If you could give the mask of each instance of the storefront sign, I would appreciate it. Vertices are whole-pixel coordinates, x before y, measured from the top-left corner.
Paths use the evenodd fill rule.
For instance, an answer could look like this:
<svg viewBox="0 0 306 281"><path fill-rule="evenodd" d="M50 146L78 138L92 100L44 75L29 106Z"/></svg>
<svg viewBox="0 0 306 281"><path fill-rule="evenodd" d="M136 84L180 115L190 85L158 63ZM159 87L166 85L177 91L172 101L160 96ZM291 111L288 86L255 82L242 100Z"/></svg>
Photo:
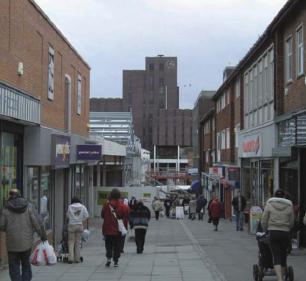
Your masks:
<svg viewBox="0 0 306 281"><path fill-rule="evenodd" d="M210 168L209 169L209 174L212 174L220 176L218 177L223 177L223 168L221 167L212 167Z"/></svg>
<svg viewBox="0 0 306 281"><path fill-rule="evenodd" d="M246 136L244 138L242 144L242 157L257 157L262 156L262 152L261 135L259 134L254 134L256 135Z"/></svg>
<svg viewBox="0 0 306 281"><path fill-rule="evenodd" d="M100 145L96 145L90 144L92 145L77 145L77 160L101 160L102 150L102 146Z"/></svg>
<svg viewBox="0 0 306 281"><path fill-rule="evenodd" d="M261 219L262 213L263 212L261 208L262 207L256 206L252 206L250 210L250 232L253 234L255 234L257 229L258 224Z"/></svg>
<svg viewBox="0 0 306 281"><path fill-rule="evenodd" d="M53 156L53 163L55 168L68 167L70 163L70 137L66 136L58 135L54 135L52 136L53 140L53 149L54 147Z"/></svg>

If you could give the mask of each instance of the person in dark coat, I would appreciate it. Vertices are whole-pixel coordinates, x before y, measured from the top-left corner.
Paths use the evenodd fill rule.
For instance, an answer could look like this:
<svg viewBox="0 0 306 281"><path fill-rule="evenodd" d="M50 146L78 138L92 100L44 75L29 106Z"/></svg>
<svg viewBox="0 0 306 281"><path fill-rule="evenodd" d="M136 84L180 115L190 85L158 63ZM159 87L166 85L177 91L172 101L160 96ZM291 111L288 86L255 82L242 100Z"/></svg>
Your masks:
<svg viewBox="0 0 306 281"><path fill-rule="evenodd" d="M243 231L244 217L244 212L246 205L246 200L244 196L242 196L240 191L238 191L237 196L233 198L232 202L232 206L233 206L236 218L236 230L239 231Z"/></svg>
<svg viewBox="0 0 306 281"><path fill-rule="evenodd" d="M199 195L196 201L196 212L198 215L198 220L203 220L204 213L205 207L207 203L207 201L203 194Z"/></svg>
<svg viewBox="0 0 306 281"><path fill-rule="evenodd" d="M111 259L113 259L115 267L118 267L118 263L120 255L121 235L119 231L118 223L117 219L123 219L124 221L124 217L125 211L124 210L123 203L119 201L121 195L119 189L113 189L110 194L109 199L103 207L102 209L101 216L103 220L102 230L105 240L105 244L107 261L105 265L107 267L109 267L111 263Z"/></svg>
<svg viewBox="0 0 306 281"><path fill-rule="evenodd" d="M144 205L142 200L139 200L136 206L131 212L130 216L130 220L132 220L132 222L135 232L135 239L137 250L137 254L139 254L143 253L144 248L145 238L148 226L149 221L151 217L151 214L149 209L145 206Z"/></svg>
<svg viewBox="0 0 306 281"><path fill-rule="evenodd" d="M164 202L164 206L166 211L166 216L168 219L170 215L170 211L172 204L172 203L170 199L170 198L167 197Z"/></svg>
<svg viewBox="0 0 306 281"><path fill-rule="evenodd" d="M11 280L19 280L30 281L32 278L32 273L30 261L30 256L34 240L33 237L35 231L39 235L42 241L46 241L47 239L46 233L42 222L39 218L37 213L32 206L25 198L21 197L19 190L13 188L9 193L9 198L6 204L0 219L0 231L6 232L6 245L8 254L9 272Z"/></svg>
<svg viewBox="0 0 306 281"><path fill-rule="evenodd" d="M214 196L210 203L208 209L209 207L210 217L215 228L215 229L213 230L218 231L218 227L219 221L221 214L222 208L221 204L216 196Z"/></svg>

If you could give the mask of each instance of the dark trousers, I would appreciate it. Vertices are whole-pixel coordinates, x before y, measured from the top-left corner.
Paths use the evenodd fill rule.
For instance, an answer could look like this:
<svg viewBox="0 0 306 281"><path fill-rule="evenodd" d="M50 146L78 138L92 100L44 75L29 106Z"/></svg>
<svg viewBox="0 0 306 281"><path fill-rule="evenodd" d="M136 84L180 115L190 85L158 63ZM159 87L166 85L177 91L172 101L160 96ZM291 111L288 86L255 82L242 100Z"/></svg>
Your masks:
<svg viewBox="0 0 306 281"><path fill-rule="evenodd" d="M170 213L170 207L166 207L166 217L168 217L169 219Z"/></svg>
<svg viewBox="0 0 306 281"><path fill-rule="evenodd" d="M114 262L118 262L120 255L121 236L122 235L107 235L105 236L105 240L106 256L109 261L112 257Z"/></svg>
<svg viewBox="0 0 306 281"><path fill-rule="evenodd" d="M282 267L286 267L287 263L287 252L289 236L289 232L283 231L270 230L270 245L273 258L273 264L276 265L281 265Z"/></svg>
<svg viewBox="0 0 306 281"><path fill-rule="evenodd" d="M159 218L159 212L161 211L155 211L155 217L157 221Z"/></svg>
<svg viewBox="0 0 306 281"><path fill-rule="evenodd" d="M28 250L23 252L8 252L9 268L9 274L12 281L30 281L32 278L32 274L30 261L31 249ZM20 273L20 265L22 269Z"/></svg>
<svg viewBox="0 0 306 281"><path fill-rule="evenodd" d="M144 249L144 247L146 232L148 230L144 229L135 229L135 240L137 249L137 253L142 253Z"/></svg>
<svg viewBox="0 0 306 281"><path fill-rule="evenodd" d="M125 236L121 236L120 243L120 252L123 253L124 252L124 248L126 235Z"/></svg>

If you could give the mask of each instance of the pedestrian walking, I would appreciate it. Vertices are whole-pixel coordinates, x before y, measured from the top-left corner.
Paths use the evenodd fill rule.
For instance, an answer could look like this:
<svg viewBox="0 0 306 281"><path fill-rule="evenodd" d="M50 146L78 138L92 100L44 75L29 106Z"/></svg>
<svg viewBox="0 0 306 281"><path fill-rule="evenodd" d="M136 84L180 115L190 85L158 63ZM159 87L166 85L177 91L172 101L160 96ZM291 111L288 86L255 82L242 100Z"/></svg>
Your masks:
<svg viewBox="0 0 306 281"><path fill-rule="evenodd" d="M119 200L121 196L120 191L116 188L111 191L109 196L109 200L105 204L102 209L101 216L103 220L102 228L102 232L104 236L105 241L106 255L107 261L105 265L107 267L111 266L111 261L113 258L114 267L118 267L118 263L120 256L121 233L119 232L118 219L124 219L124 213L123 204Z"/></svg>
<svg viewBox="0 0 306 281"><path fill-rule="evenodd" d="M182 205L184 209L184 213L186 216L189 212L189 204L190 200L188 196L185 196L183 200Z"/></svg>
<svg viewBox="0 0 306 281"><path fill-rule="evenodd" d="M6 245L8 253L9 270L9 274L12 281L22 280L23 281L30 281L32 278L32 273L30 261L31 250L33 245L33 236L35 231L39 235L42 241L46 241L47 239L46 233L43 225L36 212L32 206L25 198L21 197L19 190L13 188L9 193L9 197L7 201L0 220L0 230L6 232Z"/></svg>
<svg viewBox="0 0 306 281"><path fill-rule="evenodd" d="M123 222L126 229L128 229L129 219L130 212L130 208L128 204L128 199L125 198L122 203L123 203L122 208L123 206ZM121 235L120 252L120 253L124 253L124 247L125 243L126 235Z"/></svg>
<svg viewBox="0 0 306 281"><path fill-rule="evenodd" d="M200 195L199 195L196 201L196 212L198 215L198 220L203 220L205 207L207 203L207 201L204 195L202 194Z"/></svg>
<svg viewBox="0 0 306 281"><path fill-rule="evenodd" d="M242 196L240 191L238 191L237 194L238 195L234 197L232 201L232 205L234 209L234 211L236 218L236 231L243 231L244 219L244 212L246 205L246 200L244 196Z"/></svg>
<svg viewBox="0 0 306 281"><path fill-rule="evenodd" d="M145 206L144 205L142 200L139 200L137 204L135 209L131 211L130 218L132 220L134 229L135 231L135 239L137 250L137 254L139 254L143 253L144 248L145 238L148 226L149 221L151 217L150 210Z"/></svg>
<svg viewBox="0 0 306 281"><path fill-rule="evenodd" d="M135 197L133 196L132 196L129 202L129 206L132 211L136 206L137 202L137 201Z"/></svg>
<svg viewBox="0 0 306 281"><path fill-rule="evenodd" d="M285 194L282 190L277 190L272 198L268 200L263 213L261 220L261 225L265 231L269 231L270 235L270 246L273 258L273 262L274 268L278 281L284 281L284 277L287 272L287 252L288 242L290 235L290 231L294 224L294 215L292 203L290 200L284 198Z"/></svg>
<svg viewBox="0 0 306 281"><path fill-rule="evenodd" d="M68 253L69 251L68 259L68 263L79 263L81 260L80 250L81 248L81 236L84 230L83 224L89 216L87 209L82 203L78 197L72 197L71 203L68 207L67 215L68 221Z"/></svg>
<svg viewBox="0 0 306 281"><path fill-rule="evenodd" d="M163 206L161 201L156 197L154 197L154 199L152 203L152 208L155 214L156 221L157 220L159 219L159 215L162 210L163 210Z"/></svg>
<svg viewBox="0 0 306 281"><path fill-rule="evenodd" d="M196 215L196 206L197 204L196 199L194 194L192 197L192 198L189 203L189 219L194 220Z"/></svg>
<svg viewBox="0 0 306 281"><path fill-rule="evenodd" d="M171 199L168 197L167 197L164 202L165 211L166 213L166 217L169 218L170 216L170 211L172 204Z"/></svg>
<svg viewBox="0 0 306 281"><path fill-rule="evenodd" d="M216 196L214 196L210 203L208 207L209 208L210 218L215 228L214 227L214 231L218 231L219 220L221 215L222 208L221 204Z"/></svg>

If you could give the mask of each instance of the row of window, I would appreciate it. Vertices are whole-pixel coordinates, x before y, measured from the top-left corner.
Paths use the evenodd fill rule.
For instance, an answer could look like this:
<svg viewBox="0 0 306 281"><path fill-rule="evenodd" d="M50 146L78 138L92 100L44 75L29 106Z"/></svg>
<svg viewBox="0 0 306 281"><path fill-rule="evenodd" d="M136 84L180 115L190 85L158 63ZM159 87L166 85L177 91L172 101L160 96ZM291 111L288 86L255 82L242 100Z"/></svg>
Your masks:
<svg viewBox="0 0 306 281"><path fill-rule="evenodd" d="M299 77L299 76L304 74L304 52L303 31L303 27L301 26L297 29L296 34L296 76ZM288 83L292 82L293 78L293 36L291 35L286 39L285 46L285 82Z"/></svg>
<svg viewBox="0 0 306 281"><path fill-rule="evenodd" d="M159 69L160 71L164 71L164 63L160 63L159 65ZM154 70L154 63L150 63L149 66L149 70L152 71Z"/></svg>
<svg viewBox="0 0 306 281"><path fill-rule="evenodd" d="M213 132L215 129L215 121L216 120L212 119L207 121L204 124L204 135L209 134L210 134L211 128Z"/></svg>
<svg viewBox="0 0 306 281"><path fill-rule="evenodd" d="M48 100L53 101L55 96L54 89L54 78L55 70L54 72L55 66L55 52L53 47L49 46L48 61ZM82 78L80 74L78 73L77 77L76 98L77 104L76 102L77 108L76 107L78 116L79 115L81 114L82 98ZM70 82L69 80L68 86L71 87L71 80L70 78L67 74L66 77L69 77ZM69 91L67 92L71 92L71 88L67 90Z"/></svg>

